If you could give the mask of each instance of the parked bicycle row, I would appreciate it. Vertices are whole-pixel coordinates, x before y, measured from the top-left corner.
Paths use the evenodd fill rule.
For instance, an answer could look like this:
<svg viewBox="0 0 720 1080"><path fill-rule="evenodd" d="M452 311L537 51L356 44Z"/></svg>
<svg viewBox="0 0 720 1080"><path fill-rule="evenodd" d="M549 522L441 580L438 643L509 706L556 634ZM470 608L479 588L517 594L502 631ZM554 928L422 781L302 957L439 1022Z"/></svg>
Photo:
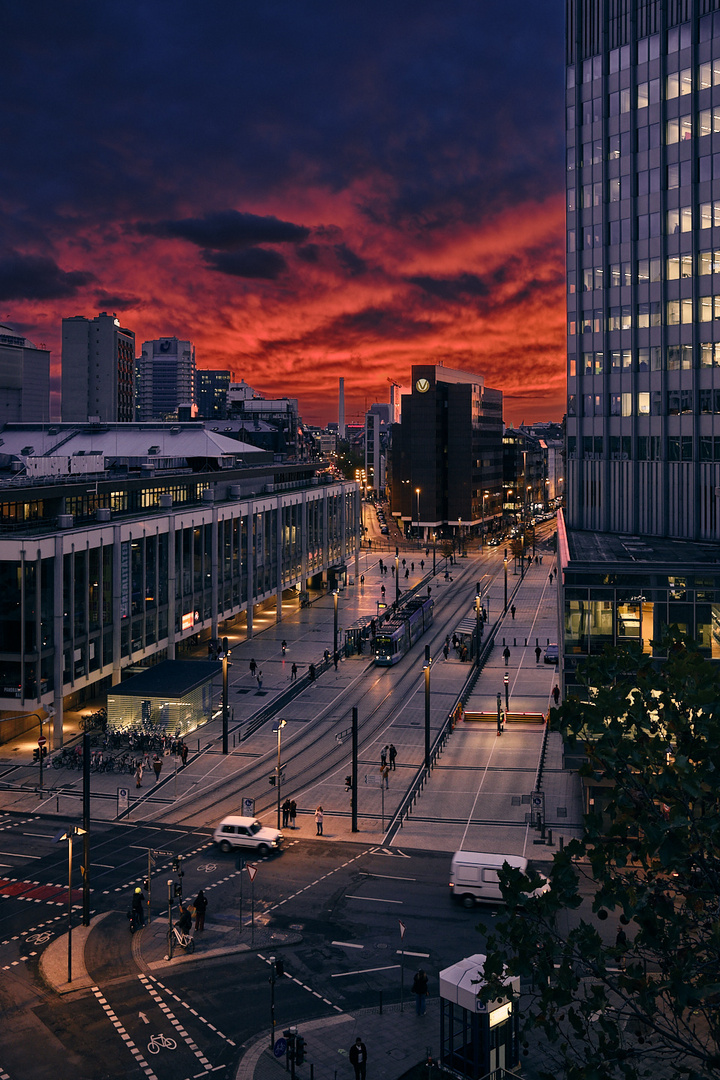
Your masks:
<svg viewBox="0 0 720 1080"><path fill-rule="evenodd" d="M162 760L157 750L151 758L151 751L140 753L129 751L114 754L106 750L92 750L90 756L90 770L94 772L137 773L139 767L148 771L154 764L154 760ZM82 745L74 747L66 747L52 758L53 769L83 770L83 758ZM172 740L167 747L167 753L181 759L182 765L186 762L188 751L182 740ZM163 751L162 757L166 756L166 751Z"/></svg>

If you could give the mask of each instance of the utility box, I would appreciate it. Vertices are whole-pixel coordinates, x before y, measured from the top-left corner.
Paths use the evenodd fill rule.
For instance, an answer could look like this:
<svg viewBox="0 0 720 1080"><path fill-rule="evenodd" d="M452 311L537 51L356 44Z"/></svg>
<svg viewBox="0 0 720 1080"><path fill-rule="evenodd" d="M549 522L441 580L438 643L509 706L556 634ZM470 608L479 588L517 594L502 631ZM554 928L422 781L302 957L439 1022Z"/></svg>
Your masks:
<svg viewBox="0 0 720 1080"><path fill-rule="evenodd" d="M519 1063L519 1017L518 1002L520 991L520 977L507 977L504 982L508 990L507 995L488 1003L481 1001L477 995L484 982L480 974L486 959L485 954L475 954L441 971L439 977L441 1005L441 1063L443 1067L470 1080L478 1080L499 1069L515 1069Z"/></svg>

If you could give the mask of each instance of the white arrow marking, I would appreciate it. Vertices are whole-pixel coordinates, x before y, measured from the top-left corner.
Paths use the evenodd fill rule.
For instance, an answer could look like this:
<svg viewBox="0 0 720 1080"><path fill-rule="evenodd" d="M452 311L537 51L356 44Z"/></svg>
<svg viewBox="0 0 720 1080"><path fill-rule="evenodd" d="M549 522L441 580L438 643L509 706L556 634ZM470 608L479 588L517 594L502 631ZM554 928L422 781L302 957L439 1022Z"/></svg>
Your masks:
<svg viewBox="0 0 720 1080"><path fill-rule="evenodd" d="M139 1012L139 1017L145 1024L149 1024L149 1021L147 1017L143 1012Z"/></svg>

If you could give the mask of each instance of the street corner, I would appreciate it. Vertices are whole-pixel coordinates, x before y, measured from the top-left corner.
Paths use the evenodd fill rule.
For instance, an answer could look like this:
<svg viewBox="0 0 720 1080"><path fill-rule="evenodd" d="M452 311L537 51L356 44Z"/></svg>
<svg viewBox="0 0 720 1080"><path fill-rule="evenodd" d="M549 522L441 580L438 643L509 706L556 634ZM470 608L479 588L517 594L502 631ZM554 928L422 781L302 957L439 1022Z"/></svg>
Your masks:
<svg viewBox="0 0 720 1080"><path fill-rule="evenodd" d="M92 918L89 926L79 925L73 926L71 932L66 931L58 937L48 943L40 957L38 968L41 979L50 990L57 994L62 995L88 989L94 985L95 980L88 967L86 959L91 941L101 955L105 951L108 940L113 931L104 925L115 912L106 912Z"/></svg>

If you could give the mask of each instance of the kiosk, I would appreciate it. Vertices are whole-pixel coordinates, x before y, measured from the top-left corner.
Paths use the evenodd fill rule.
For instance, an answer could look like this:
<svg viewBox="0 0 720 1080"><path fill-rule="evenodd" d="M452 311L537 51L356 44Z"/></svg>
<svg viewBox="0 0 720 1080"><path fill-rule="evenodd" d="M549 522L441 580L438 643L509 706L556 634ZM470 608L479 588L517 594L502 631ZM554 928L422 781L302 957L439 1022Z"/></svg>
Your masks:
<svg viewBox="0 0 720 1080"><path fill-rule="evenodd" d="M519 1064L519 1020L518 1001L520 990L520 977L509 977L503 980L508 989L508 995L487 1003L479 1000L478 993L483 981L480 974L486 959L485 954L475 954L441 971L439 977L441 1005L441 1063L443 1068L470 1080L478 1080L499 1069L513 1070Z"/></svg>

